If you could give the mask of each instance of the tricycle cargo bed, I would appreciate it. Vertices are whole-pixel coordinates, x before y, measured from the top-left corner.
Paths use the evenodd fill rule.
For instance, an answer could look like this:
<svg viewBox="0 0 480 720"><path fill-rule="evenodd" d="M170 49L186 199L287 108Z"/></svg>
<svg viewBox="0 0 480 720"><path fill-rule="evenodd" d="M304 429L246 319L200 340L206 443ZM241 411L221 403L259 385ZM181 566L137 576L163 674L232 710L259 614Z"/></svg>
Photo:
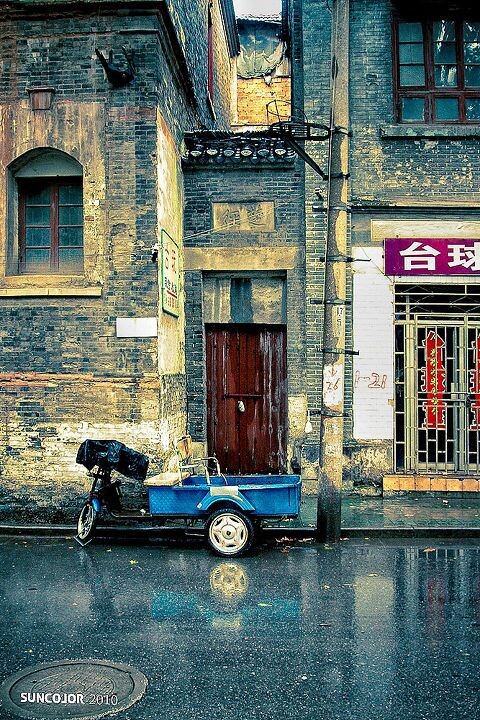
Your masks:
<svg viewBox="0 0 480 720"><path fill-rule="evenodd" d="M165 484L153 485L147 481L150 513L160 515L193 516L201 517L211 512L214 508L224 506L233 506L253 516L267 518L284 516L291 517L298 515L300 502L301 480L300 475L288 475L242 475L210 476L209 483L203 475L193 475L183 480L181 485L172 486Z"/></svg>

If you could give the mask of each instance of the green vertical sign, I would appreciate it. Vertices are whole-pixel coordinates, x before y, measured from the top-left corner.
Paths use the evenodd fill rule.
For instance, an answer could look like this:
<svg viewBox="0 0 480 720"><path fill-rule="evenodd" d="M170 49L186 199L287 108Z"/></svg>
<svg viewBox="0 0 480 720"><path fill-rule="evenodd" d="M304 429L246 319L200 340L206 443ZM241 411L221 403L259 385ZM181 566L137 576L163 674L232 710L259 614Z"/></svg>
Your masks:
<svg viewBox="0 0 480 720"><path fill-rule="evenodd" d="M166 231L162 229L161 234L162 279L162 310L178 318L179 312L179 248L177 243L170 237Z"/></svg>

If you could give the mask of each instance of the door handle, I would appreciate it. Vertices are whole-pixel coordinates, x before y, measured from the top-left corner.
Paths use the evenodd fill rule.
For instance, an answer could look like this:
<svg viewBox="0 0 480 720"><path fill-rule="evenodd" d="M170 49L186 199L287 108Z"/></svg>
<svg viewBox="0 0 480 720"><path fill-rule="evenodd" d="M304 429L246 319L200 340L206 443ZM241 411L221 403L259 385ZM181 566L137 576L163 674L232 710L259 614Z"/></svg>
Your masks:
<svg viewBox="0 0 480 720"><path fill-rule="evenodd" d="M263 398L263 394L253 393L225 393L223 398L247 398L252 399Z"/></svg>
<svg viewBox="0 0 480 720"><path fill-rule="evenodd" d="M242 400L239 400L237 404L238 411L241 413L244 413L245 411L245 405Z"/></svg>

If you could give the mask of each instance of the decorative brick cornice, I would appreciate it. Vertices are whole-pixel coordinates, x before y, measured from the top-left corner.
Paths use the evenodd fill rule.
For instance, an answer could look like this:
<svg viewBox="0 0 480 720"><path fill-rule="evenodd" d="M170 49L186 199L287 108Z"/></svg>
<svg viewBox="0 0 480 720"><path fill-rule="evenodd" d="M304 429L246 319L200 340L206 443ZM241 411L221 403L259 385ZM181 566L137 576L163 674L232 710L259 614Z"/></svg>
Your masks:
<svg viewBox="0 0 480 720"><path fill-rule="evenodd" d="M227 165L235 166L239 164L257 166L269 166L275 164L295 163L296 154L281 137L275 135L268 131L263 132L225 133L206 131L199 131L194 133L186 133L185 138L185 151L182 159L185 165L192 166L202 166L209 165L221 167Z"/></svg>

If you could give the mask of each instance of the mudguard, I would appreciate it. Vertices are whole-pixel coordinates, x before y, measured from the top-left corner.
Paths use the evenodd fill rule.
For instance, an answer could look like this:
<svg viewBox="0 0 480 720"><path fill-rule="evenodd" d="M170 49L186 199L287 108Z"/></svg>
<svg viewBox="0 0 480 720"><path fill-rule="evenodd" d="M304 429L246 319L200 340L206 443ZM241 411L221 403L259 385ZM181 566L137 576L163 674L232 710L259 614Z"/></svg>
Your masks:
<svg viewBox="0 0 480 720"><path fill-rule="evenodd" d="M218 504L224 501L237 506L240 510L253 512L255 510L254 506L246 499L239 490L238 486L212 486L209 491L197 506L198 509L202 511L206 511L214 504Z"/></svg>
<svg viewBox="0 0 480 720"><path fill-rule="evenodd" d="M100 513L102 509L102 504L100 500L101 499L94 497L96 498L92 498L90 502L94 509L96 513Z"/></svg>

